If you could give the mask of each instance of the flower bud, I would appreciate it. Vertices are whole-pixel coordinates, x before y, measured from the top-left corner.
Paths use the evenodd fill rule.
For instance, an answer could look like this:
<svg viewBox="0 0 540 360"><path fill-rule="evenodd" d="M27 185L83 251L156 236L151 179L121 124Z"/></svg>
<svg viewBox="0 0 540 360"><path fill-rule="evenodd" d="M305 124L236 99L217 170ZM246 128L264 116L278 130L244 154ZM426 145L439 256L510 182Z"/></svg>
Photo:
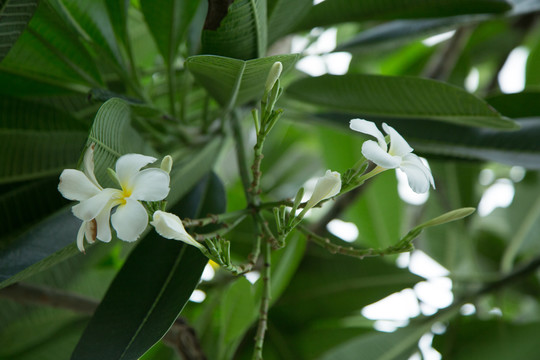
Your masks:
<svg viewBox="0 0 540 360"><path fill-rule="evenodd" d="M169 239L179 240L185 243L196 247L205 250L204 246L191 237L186 231L179 217L173 214L159 210L153 213L153 219L150 223L162 237Z"/></svg>
<svg viewBox="0 0 540 360"><path fill-rule="evenodd" d="M278 61L273 64L269 72L266 82L265 86L265 90L266 92L270 92L279 78L283 69L283 67L282 63Z"/></svg>
<svg viewBox="0 0 540 360"><path fill-rule="evenodd" d="M170 173L171 169L172 169L173 161L172 157L170 155L166 155L162 160L160 168L168 173Z"/></svg>
<svg viewBox="0 0 540 360"><path fill-rule="evenodd" d="M308 201L306 205L305 209L309 209L316 205L321 201L332 197L336 195L340 192L341 188L341 178L340 173L334 171L327 170L324 176L318 179L313 193L311 197Z"/></svg>

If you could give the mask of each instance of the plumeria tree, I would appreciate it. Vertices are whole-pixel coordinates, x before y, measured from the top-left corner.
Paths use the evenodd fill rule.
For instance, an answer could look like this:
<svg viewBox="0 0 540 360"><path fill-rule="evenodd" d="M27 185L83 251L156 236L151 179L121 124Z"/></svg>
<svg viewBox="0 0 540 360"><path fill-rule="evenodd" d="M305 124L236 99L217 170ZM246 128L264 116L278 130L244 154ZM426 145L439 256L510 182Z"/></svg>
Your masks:
<svg viewBox="0 0 540 360"><path fill-rule="evenodd" d="M540 327L539 284L540 248L537 235L540 213L538 186L540 116L538 0L346 1L222 0L116 1L110 0L0 0L0 199L3 230L0 236L0 359L325 359L537 359L536 334ZM509 94L503 81L507 60L521 53L526 56L525 89ZM421 271L423 256L444 271L439 280L449 284L444 302L432 303L422 290L433 282L434 270ZM407 312L406 321L387 328L370 310L397 298L398 304L384 309ZM514 199L495 211L489 204L509 191Z"/></svg>

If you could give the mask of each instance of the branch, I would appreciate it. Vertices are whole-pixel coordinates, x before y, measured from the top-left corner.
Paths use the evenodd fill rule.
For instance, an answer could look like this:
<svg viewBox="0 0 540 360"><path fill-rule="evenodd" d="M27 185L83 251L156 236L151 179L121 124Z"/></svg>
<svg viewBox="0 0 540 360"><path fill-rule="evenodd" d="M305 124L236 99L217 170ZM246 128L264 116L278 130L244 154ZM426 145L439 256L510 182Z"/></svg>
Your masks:
<svg viewBox="0 0 540 360"><path fill-rule="evenodd" d="M21 303L32 304L67 310L86 315L92 315L100 303L92 298L69 292L52 288L41 286L22 283L16 283L0 290L0 297L12 300ZM184 360L206 360L195 331L184 319L179 317L174 323L163 339L164 342L175 349L182 355Z"/></svg>

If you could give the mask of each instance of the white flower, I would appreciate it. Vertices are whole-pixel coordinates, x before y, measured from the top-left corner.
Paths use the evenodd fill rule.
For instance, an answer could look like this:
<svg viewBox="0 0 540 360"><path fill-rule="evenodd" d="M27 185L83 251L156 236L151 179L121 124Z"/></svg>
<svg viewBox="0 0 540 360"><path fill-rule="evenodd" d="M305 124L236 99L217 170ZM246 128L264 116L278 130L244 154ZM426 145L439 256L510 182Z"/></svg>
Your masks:
<svg viewBox="0 0 540 360"><path fill-rule="evenodd" d="M88 149L84 157L84 172L72 169L67 169L62 172L58 188L61 194L67 199L79 201L72 209L74 215L83 221L77 237L77 244L80 250L84 252L83 241L85 236L89 243L97 239L106 242L111 241L110 221L115 229L119 238L125 241L135 241L148 225L148 217L145 207L138 201L156 201L163 200L169 193L169 176L166 171L154 168L139 170L145 166L154 162L156 158L137 154L128 154L121 157L117 161L115 175L122 189L102 188L97 181L94 174L93 154L94 143ZM111 217L111 210L116 207L115 213Z"/></svg>
<svg viewBox="0 0 540 360"><path fill-rule="evenodd" d="M305 207L305 211L306 211L316 205L321 201L332 197L336 195L340 192L341 188L341 180L340 173L333 171L327 170L324 176L319 178L317 181L315 188L311 197L308 201Z"/></svg>
<svg viewBox="0 0 540 360"><path fill-rule="evenodd" d="M153 215L153 221L149 223L154 226L157 232L164 238L178 240L190 245L198 247L200 249L205 250L204 246L191 237L186 231L179 217L171 213L166 212L157 210Z"/></svg>
<svg viewBox="0 0 540 360"><path fill-rule="evenodd" d="M354 119L350 121L350 129L375 137L377 141L369 140L364 142L362 148L362 153L366 159L370 160L381 168L388 169L398 168L405 172L408 178L409 186L417 193L426 193L429 189L430 185L435 188L434 180L429 168L424 165L419 157L412 153L413 149L399 133L393 128L384 123L382 125L384 130L390 137L390 147L389 150L385 138L381 131L376 127L375 123L360 119Z"/></svg>

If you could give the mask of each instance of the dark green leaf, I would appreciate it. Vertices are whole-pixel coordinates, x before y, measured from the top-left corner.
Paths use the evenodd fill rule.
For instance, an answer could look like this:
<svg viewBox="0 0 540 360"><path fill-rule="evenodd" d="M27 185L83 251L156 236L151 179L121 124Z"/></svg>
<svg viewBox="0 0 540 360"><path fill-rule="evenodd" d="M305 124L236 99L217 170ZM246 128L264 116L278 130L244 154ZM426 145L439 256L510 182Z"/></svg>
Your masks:
<svg viewBox="0 0 540 360"><path fill-rule="evenodd" d="M319 4L315 5L299 26L302 30L318 26L325 26L344 22L374 20L385 20L392 19L442 17L457 15L483 13L502 13L511 9L511 5L503 0L426 0L413 2L405 0L371 0L363 1L327 0Z"/></svg>
<svg viewBox="0 0 540 360"><path fill-rule="evenodd" d="M540 91L532 90L527 90L519 93L509 94L501 94L489 97L485 100L502 114L511 118L540 117Z"/></svg>
<svg viewBox="0 0 540 360"><path fill-rule="evenodd" d="M386 262L379 258L373 258L361 260L343 256L332 255L320 248L312 248L304 258L286 291L272 309L272 314L276 321L286 320L291 329L300 329L307 324L326 318L339 317L355 314L365 306L381 299L395 292L414 285L421 278Z"/></svg>
<svg viewBox="0 0 540 360"><path fill-rule="evenodd" d="M273 64L278 61L282 62L285 71L290 70L299 56L295 54L292 55L281 55L245 61L229 58L217 56L203 55L190 57L186 61L186 66L200 84L224 107L231 109L235 106L242 105L249 101L262 97L267 76L270 69Z"/></svg>
<svg viewBox="0 0 540 360"><path fill-rule="evenodd" d="M297 0L293 1L283 0L268 0L268 9L269 13L268 20L268 43L271 44L282 36L290 32L295 27L299 20L303 18L309 11L313 4L313 1L309 0Z"/></svg>
<svg viewBox="0 0 540 360"><path fill-rule="evenodd" d="M202 53L229 57L239 59L246 60L265 56L267 44L267 19L266 0L236 0L229 6L227 15L220 22L219 28L209 28L207 25L202 35Z"/></svg>
<svg viewBox="0 0 540 360"><path fill-rule="evenodd" d="M208 259L196 248L180 242L161 237L152 231L147 237L142 240L132 252L121 269L95 313L83 335L72 356L72 360L101 358L112 359L136 359L140 357L163 336L178 316L197 284ZM198 217L197 209L205 208L215 214L224 211L223 201L224 193L220 180L214 176L206 176L195 189L173 208L173 212L183 217ZM221 189L216 193L215 188Z"/></svg>
<svg viewBox="0 0 540 360"><path fill-rule="evenodd" d="M189 25L198 7L200 0L175 0L171 1L167 0L156 1L148 0L141 0L141 9L147 24L161 54L167 64L172 64L177 53L179 45L182 40Z"/></svg>
<svg viewBox="0 0 540 360"><path fill-rule="evenodd" d="M476 359L482 358L495 360L510 359L536 359L538 352L537 337L535 336L540 329L540 324L536 322L521 324L512 324L499 320L482 321L475 319L461 319L461 321L452 323L452 326L447 333L434 339L434 345L445 357L457 360Z"/></svg>
<svg viewBox="0 0 540 360"><path fill-rule="evenodd" d="M13 45L26 28L38 5L38 0L26 0L22 1L14 0L0 0L0 63L8 53Z"/></svg>
<svg viewBox="0 0 540 360"><path fill-rule="evenodd" d="M504 129L516 129L517 125L512 121L503 117L482 100L460 88L444 83L427 79L410 77L397 77L370 75L354 75L340 76L326 75L319 77L302 79L290 85L286 92L291 96L297 99L317 105L326 106L338 111L355 112L355 117L370 116L401 118L415 118L437 120L458 124L464 124L470 126L480 126Z"/></svg>

